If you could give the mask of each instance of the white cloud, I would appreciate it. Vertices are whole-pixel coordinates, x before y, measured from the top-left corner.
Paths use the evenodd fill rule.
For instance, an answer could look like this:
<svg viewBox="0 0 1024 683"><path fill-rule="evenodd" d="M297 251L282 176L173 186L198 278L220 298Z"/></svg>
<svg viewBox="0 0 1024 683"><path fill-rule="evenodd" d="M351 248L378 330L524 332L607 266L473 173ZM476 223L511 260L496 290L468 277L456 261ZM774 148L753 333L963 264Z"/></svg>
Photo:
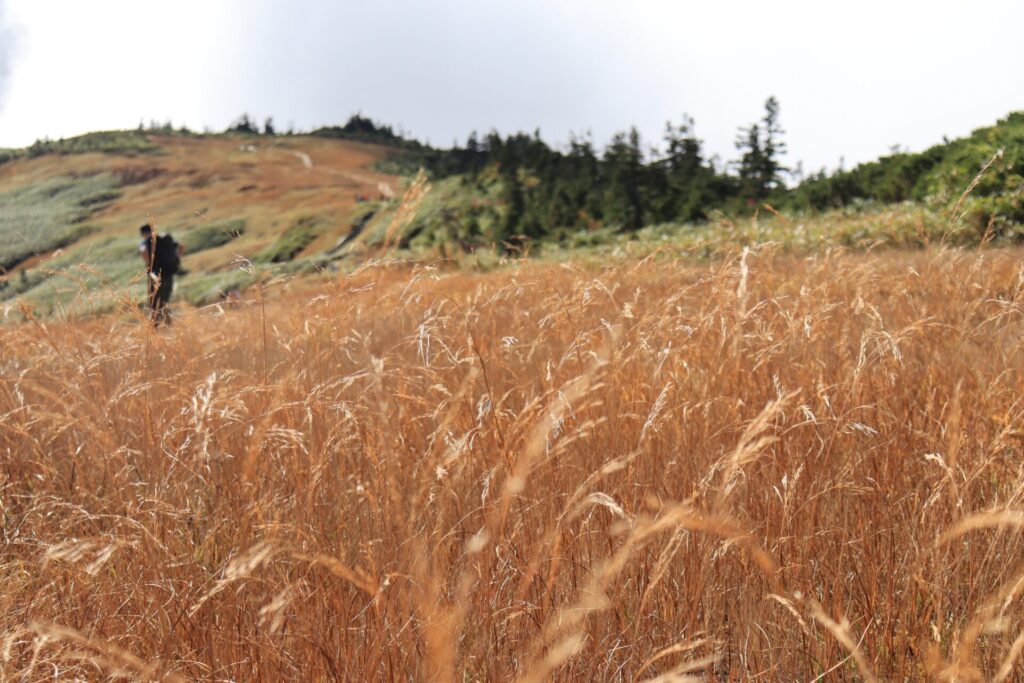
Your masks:
<svg viewBox="0 0 1024 683"><path fill-rule="evenodd" d="M2 110L7 90L10 74L12 60L14 56L14 45L16 38L16 32L13 27L8 24L6 16L6 5L4 0L0 0L0 110Z"/></svg>
<svg viewBox="0 0 1024 683"><path fill-rule="evenodd" d="M12 22L23 29L19 57L12 74L8 103L0 112L0 145L24 145L41 136L60 137L97 129L133 127L141 120L173 118L176 123L203 124L207 99L217 97L218 61L228 57L231 48L227 4L187 0L171 3L106 0L95 2L41 2L30 0L9 0L8 7Z"/></svg>
<svg viewBox="0 0 1024 683"><path fill-rule="evenodd" d="M691 113L710 152L731 159L736 128L761 117L764 99L777 95L792 161L803 159L807 168L874 158L896 143L916 149L968 132L1024 105L1019 75L1024 49L1016 34L1024 21L1024 5L1012 0L920 0L851 2L727 0L705 3L664 0L492 0L382 0L366 2L240 0L165 2L8 0L11 17L26 27L26 48L13 74L6 108L0 112L0 145L24 144L41 135L58 136L100 128L130 126L149 118L220 128L245 110L258 119L272 115L280 129L291 121L302 128L341 121L355 111L395 124L441 145L493 127L503 132L540 128L548 141L565 142L570 133L591 129L598 144L634 123L649 143L659 140L666 120Z"/></svg>

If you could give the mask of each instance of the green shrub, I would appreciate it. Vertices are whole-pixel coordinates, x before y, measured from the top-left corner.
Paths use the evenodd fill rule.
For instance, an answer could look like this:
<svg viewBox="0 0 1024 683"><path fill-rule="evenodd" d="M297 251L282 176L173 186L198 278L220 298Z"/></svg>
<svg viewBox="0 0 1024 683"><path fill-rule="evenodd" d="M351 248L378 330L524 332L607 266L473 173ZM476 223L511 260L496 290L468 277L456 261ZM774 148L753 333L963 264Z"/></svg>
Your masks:
<svg viewBox="0 0 1024 683"><path fill-rule="evenodd" d="M860 202L894 203L909 200L926 201L933 209L950 211L970 187L969 199L957 207L957 221L962 214L964 225L957 226L964 238L973 241L987 231L990 221L1001 235L1018 234L1015 225L1024 222L1024 203L1021 196L1024 167L1024 112L1015 112L991 126L975 130L970 136L936 145L920 153L896 153L829 176L820 175L810 178L792 190L780 205L784 209L823 209L854 205Z"/></svg>
<svg viewBox="0 0 1024 683"><path fill-rule="evenodd" d="M242 292L253 283L253 276L245 270L237 268L231 270L213 273L192 274L177 281L175 296L193 305L205 305L225 299L229 292L235 291Z"/></svg>
<svg viewBox="0 0 1024 683"><path fill-rule="evenodd" d="M175 238L185 247L186 253L195 253L221 246L237 238L245 232L246 224L244 219L234 219L230 220L219 221L193 228Z"/></svg>
<svg viewBox="0 0 1024 683"><path fill-rule="evenodd" d="M431 183L414 205L412 211L403 218L396 210L397 203L393 202L379 206L372 217L361 229L360 242L369 245L380 245L389 235L394 245L415 250L448 247L469 251L489 243L500 222L503 211L500 202L502 184L496 177L486 176L468 181L464 176L451 176Z"/></svg>
<svg viewBox="0 0 1024 683"><path fill-rule="evenodd" d="M38 140L25 151L29 157L36 157L48 154L68 154L101 153L131 155L154 152L159 149L143 131L104 131L85 134L77 137L55 140Z"/></svg>
<svg viewBox="0 0 1024 683"><path fill-rule="evenodd" d="M296 221L270 245L255 256L253 260L259 263L282 263L292 260L316 238L316 229L318 222L317 218L313 216L304 216Z"/></svg>
<svg viewBox="0 0 1024 683"><path fill-rule="evenodd" d="M21 158L26 154L25 150L4 148L5 149L0 149L0 165L16 159Z"/></svg>

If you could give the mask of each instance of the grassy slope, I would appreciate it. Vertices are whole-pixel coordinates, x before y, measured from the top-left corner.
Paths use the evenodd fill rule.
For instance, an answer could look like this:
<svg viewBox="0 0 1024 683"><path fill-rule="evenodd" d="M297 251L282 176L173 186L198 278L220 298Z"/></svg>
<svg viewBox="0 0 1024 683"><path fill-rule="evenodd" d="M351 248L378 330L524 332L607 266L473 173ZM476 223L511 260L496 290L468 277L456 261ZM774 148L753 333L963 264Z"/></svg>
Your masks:
<svg viewBox="0 0 1024 683"><path fill-rule="evenodd" d="M992 126L977 129L968 136L934 146L920 153L896 153L825 178L811 178L792 193L790 203L821 207L870 201L889 203L910 199L936 206L953 206L977 177L970 195L958 207L958 214L980 234L990 230L1000 235L1017 237L1019 224L1024 220L1024 112L1014 112ZM986 172L978 179L979 171L984 168Z"/></svg>
<svg viewBox="0 0 1024 683"><path fill-rule="evenodd" d="M0 268L9 269L38 253L52 250L72 243L94 229L84 222L117 197L117 180L109 174L98 174L83 178L60 176L49 178L44 181L18 187L0 193Z"/></svg>
<svg viewBox="0 0 1024 683"><path fill-rule="evenodd" d="M0 261L9 266L0 301L24 300L47 311L74 299L96 309L98 299L78 295L101 284L114 289L128 287L138 275L137 227L146 221L155 222L159 230L171 232L191 249L184 262L191 274L179 281L181 293L196 302L215 298L223 289L243 285L236 271L239 257L260 260L295 224L307 227L299 245L290 244L286 254L262 260L280 261L323 252L347 234L358 197L378 197L382 186L397 187L398 179L375 172L372 166L388 152L385 148L367 144L300 137L270 138L223 136L147 136L142 143L134 133L125 138L91 136L87 142L65 142L34 157L31 149L0 167ZM71 272L56 276L53 272L70 268ZM223 230L233 224L242 230Z"/></svg>

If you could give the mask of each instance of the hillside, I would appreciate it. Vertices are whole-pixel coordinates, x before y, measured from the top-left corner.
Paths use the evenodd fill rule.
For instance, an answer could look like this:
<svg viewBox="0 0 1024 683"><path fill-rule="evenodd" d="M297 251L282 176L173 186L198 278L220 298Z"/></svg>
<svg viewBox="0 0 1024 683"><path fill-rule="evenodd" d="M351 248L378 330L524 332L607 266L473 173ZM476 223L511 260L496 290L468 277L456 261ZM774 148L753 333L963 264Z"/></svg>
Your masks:
<svg viewBox="0 0 1024 683"><path fill-rule="evenodd" d="M770 240L800 252L831 245L919 247L935 242L972 247L987 241L1012 242L1020 239L1024 208L1024 113L1016 112L963 138L946 141L919 153L899 152L847 170L817 174L787 187L775 176L760 178L740 160L726 166L706 160L690 119L669 128L661 151L647 152L635 133L616 135L601 153L588 141L574 141L566 151L552 148L535 135L470 137L465 146L444 150L415 147L402 149L394 166L410 170L423 166L433 177L433 191L410 222L406 241L410 246L435 250L443 255L500 245L507 251L534 254L597 248L641 250L672 245L706 255Z"/></svg>
<svg viewBox="0 0 1024 683"><path fill-rule="evenodd" d="M787 203L794 207L819 209L849 205L865 201L885 203L913 201L942 205L957 202L967 188L972 190L958 208L958 213L980 231L988 230L990 221L994 230L1016 232L1013 228L1024 221L1024 112L1014 112L992 126L979 128L966 137L937 144L920 153L899 152L828 176L821 174L810 178L790 193ZM982 168L986 173L977 177Z"/></svg>
<svg viewBox="0 0 1024 683"><path fill-rule="evenodd" d="M733 222L759 212L778 210L796 222L813 221L833 211L874 212L907 202L936 215L932 227L959 244L976 244L985 239L1016 239L1024 216L1024 112L1016 112L961 139L945 141L919 153L899 152L848 170L815 174L802 181L786 172L777 156L781 135L777 128L778 104L770 99L765 119L743 130L751 134L737 149L740 158L726 161L708 159L690 118L678 126L668 123L664 140L653 149L635 130L615 135L601 151L588 139L572 141L568 149L551 148L536 135L469 137L465 146L447 150L406 150L407 167L423 164L435 178L460 178L463 191L476 195L454 207L438 230L443 241L453 225L461 226L460 241L479 244L508 241L575 242L580 234L603 228L629 235L653 225L719 222L723 218ZM498 221L488 210L496 196L505 209ZM763 130L776 130L774 138Z"/></svg>
<svg viewBox="0 0 1024 683"><path fill-rule="evenodd" d="M399 178L375 171L373 166L389 152L387 148L366 143L295 136L270 138L238 136L139 135L134 133L99 140L94 151L81 142L50 150L33 150L0 166L0 265L8 272L0 289L0 301L27 300L47 311L56 301L70 301L80 290L94 291L99 284L121 288L140 276L137 227L149 220L189 247L184 266L191 272L179 282L182 296L197 303L214 299L224 290L244 284L236 264L240 256L257 263L303 263L310 255L326 253L349 233L353 216L401 186Z"/></svg>
<svg viewBox="0 0 1024 683"><path fill-rule="evenodd" d="M40 313L102 311L139 298L141 268L136 254L137 226L149 220L187 245L186 276L179 279L176 298L195 304L214 302L267 278L354 267L364 259L397 249L420 260L451 259L476 267L491 267L506 256L642 255L658 250L684 251L701 258L771 241L797 253L835 246L855 248L918 247L937 242L966 246L1019 240L1024 212L1024 113L1015 113L965 138L945 142L920 153L897 153L849 170L814 175L795 187L765 185L756 197L741 170L735 176L705 161L690 122L672 129L665 152L644 155L636 135L617 135L600 155L588 141L558 151L534 135L471 137L464 148L437 149L397 136L391 129L356 115L343 127L321 128L309 135L191 134L168 130L95 133L67 140L39 142L26 150L0 150L0 300L8 317L27 304Z"/></svg>

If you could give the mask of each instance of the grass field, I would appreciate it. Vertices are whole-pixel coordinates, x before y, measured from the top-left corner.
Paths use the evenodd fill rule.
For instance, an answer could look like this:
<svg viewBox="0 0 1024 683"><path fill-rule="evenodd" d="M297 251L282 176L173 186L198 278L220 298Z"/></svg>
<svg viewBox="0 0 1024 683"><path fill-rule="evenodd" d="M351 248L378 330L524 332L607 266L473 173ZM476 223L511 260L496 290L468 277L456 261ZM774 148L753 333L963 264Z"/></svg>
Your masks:
<svg viewBox="0 0 1024 683"><path fill-rule="evenodd" d="M79 321L38 320L0 326L0 669L5 680L95 680L119 674L140 679L265 680L1022 680L1018 656L1024 645L1024 470L1020 467L1024 432L1024 276L1020 250L957 251L937 248L864 255L832 249L805 258L765 247L704 262L660 252L643 259L606 257L602 264L531 262L479 274L380 261L345 275L286 283L265 301L258 290L234 306L182 310L174 327L154 333L130 305L110 315Z"/></svg>

